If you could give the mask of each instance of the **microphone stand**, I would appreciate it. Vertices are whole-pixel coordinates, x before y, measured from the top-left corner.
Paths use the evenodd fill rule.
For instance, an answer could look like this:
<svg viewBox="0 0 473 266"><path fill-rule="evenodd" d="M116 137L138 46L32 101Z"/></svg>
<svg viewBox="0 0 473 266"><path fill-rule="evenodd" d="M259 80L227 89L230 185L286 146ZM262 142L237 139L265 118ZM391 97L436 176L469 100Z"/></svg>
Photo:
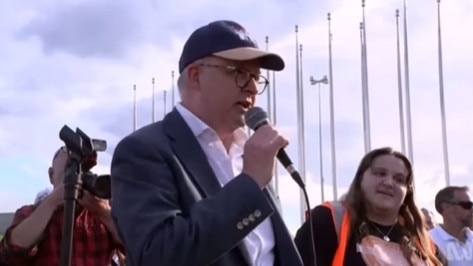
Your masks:
<svg viewBox="0 0 473 266"><path fill-rule="evenodd" d="M63 233L60 262L60 266L70 266L71 262L73 242L74 223L75 217L76 203L79 194L79 190L82 186L82 182L81 178L82 174L81 163L81 156L72 152L68 148L68 163L65 170L64 183L64 218Z"/></svg>

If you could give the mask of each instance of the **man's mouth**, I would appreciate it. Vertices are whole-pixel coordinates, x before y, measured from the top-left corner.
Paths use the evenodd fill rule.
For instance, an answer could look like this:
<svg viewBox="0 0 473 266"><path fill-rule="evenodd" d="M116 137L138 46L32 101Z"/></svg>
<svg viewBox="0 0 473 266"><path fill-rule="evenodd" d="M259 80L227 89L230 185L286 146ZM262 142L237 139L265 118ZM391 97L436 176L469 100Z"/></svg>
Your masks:
<svg viewBox="0 0 473 266"><path fill-rule="evenodd" d="M251 102L247 101L238 101L237 104L238 105L244 108L245 109L249 109L251 106Z"/></svg>

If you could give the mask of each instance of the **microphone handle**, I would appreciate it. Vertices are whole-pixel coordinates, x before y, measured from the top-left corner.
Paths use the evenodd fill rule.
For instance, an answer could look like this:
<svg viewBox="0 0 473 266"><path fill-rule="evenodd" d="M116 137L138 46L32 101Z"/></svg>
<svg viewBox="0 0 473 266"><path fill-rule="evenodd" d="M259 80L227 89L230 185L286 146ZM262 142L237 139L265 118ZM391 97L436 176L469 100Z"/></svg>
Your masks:
<svg viewBox="0 0 473 266"><path fill-rule="evenodd" d="M291 160L287 154L284 149L281 148L278 152L276 157L277 157L280 162L298 185L301 189L305 189L305 184L302 179L302 178L298 172L293 165L292 161Z"/></svg>

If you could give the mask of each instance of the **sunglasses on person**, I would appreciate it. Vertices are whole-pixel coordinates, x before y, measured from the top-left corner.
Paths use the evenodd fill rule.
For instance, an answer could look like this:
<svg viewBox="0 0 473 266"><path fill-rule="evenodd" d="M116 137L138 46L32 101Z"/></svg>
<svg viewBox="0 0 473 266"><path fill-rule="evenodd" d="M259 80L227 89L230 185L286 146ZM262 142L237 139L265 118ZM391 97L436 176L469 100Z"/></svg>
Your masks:
<svg viewBox="0 0 473 266"><path fill-rule="evenodd" d="M450 202L450 204L457 205L466 210L470 210L473 209L473 202L469 201L458 201L456 202Z"/></svg>

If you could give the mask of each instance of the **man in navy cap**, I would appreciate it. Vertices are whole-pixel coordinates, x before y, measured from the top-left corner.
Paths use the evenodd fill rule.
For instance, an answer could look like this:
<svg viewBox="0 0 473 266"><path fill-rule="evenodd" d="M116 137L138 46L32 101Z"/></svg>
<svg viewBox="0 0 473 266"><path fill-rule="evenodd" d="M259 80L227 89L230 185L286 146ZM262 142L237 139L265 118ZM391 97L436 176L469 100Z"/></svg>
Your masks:
<svg viewBox="0 0 473 266"><path fill-rule="evenodd" d="M182 100L163 120L140 129L120 141L115 150L112 162L112 214L127 250L127 265L193 266L216 265L300 266L302 262L279 212L279 207L268 184L272 179L276 153L288 144L287 140L270 125L262 126L249 138L246 133L244 115L255 103L258 94L262 93L268 85L267 79L261 75L260 69L279 71L284 68L284 62L280 56L260 50L243 27L233 21L215 21L194 31L185 44L179 62L178 88Z"/></svg>

